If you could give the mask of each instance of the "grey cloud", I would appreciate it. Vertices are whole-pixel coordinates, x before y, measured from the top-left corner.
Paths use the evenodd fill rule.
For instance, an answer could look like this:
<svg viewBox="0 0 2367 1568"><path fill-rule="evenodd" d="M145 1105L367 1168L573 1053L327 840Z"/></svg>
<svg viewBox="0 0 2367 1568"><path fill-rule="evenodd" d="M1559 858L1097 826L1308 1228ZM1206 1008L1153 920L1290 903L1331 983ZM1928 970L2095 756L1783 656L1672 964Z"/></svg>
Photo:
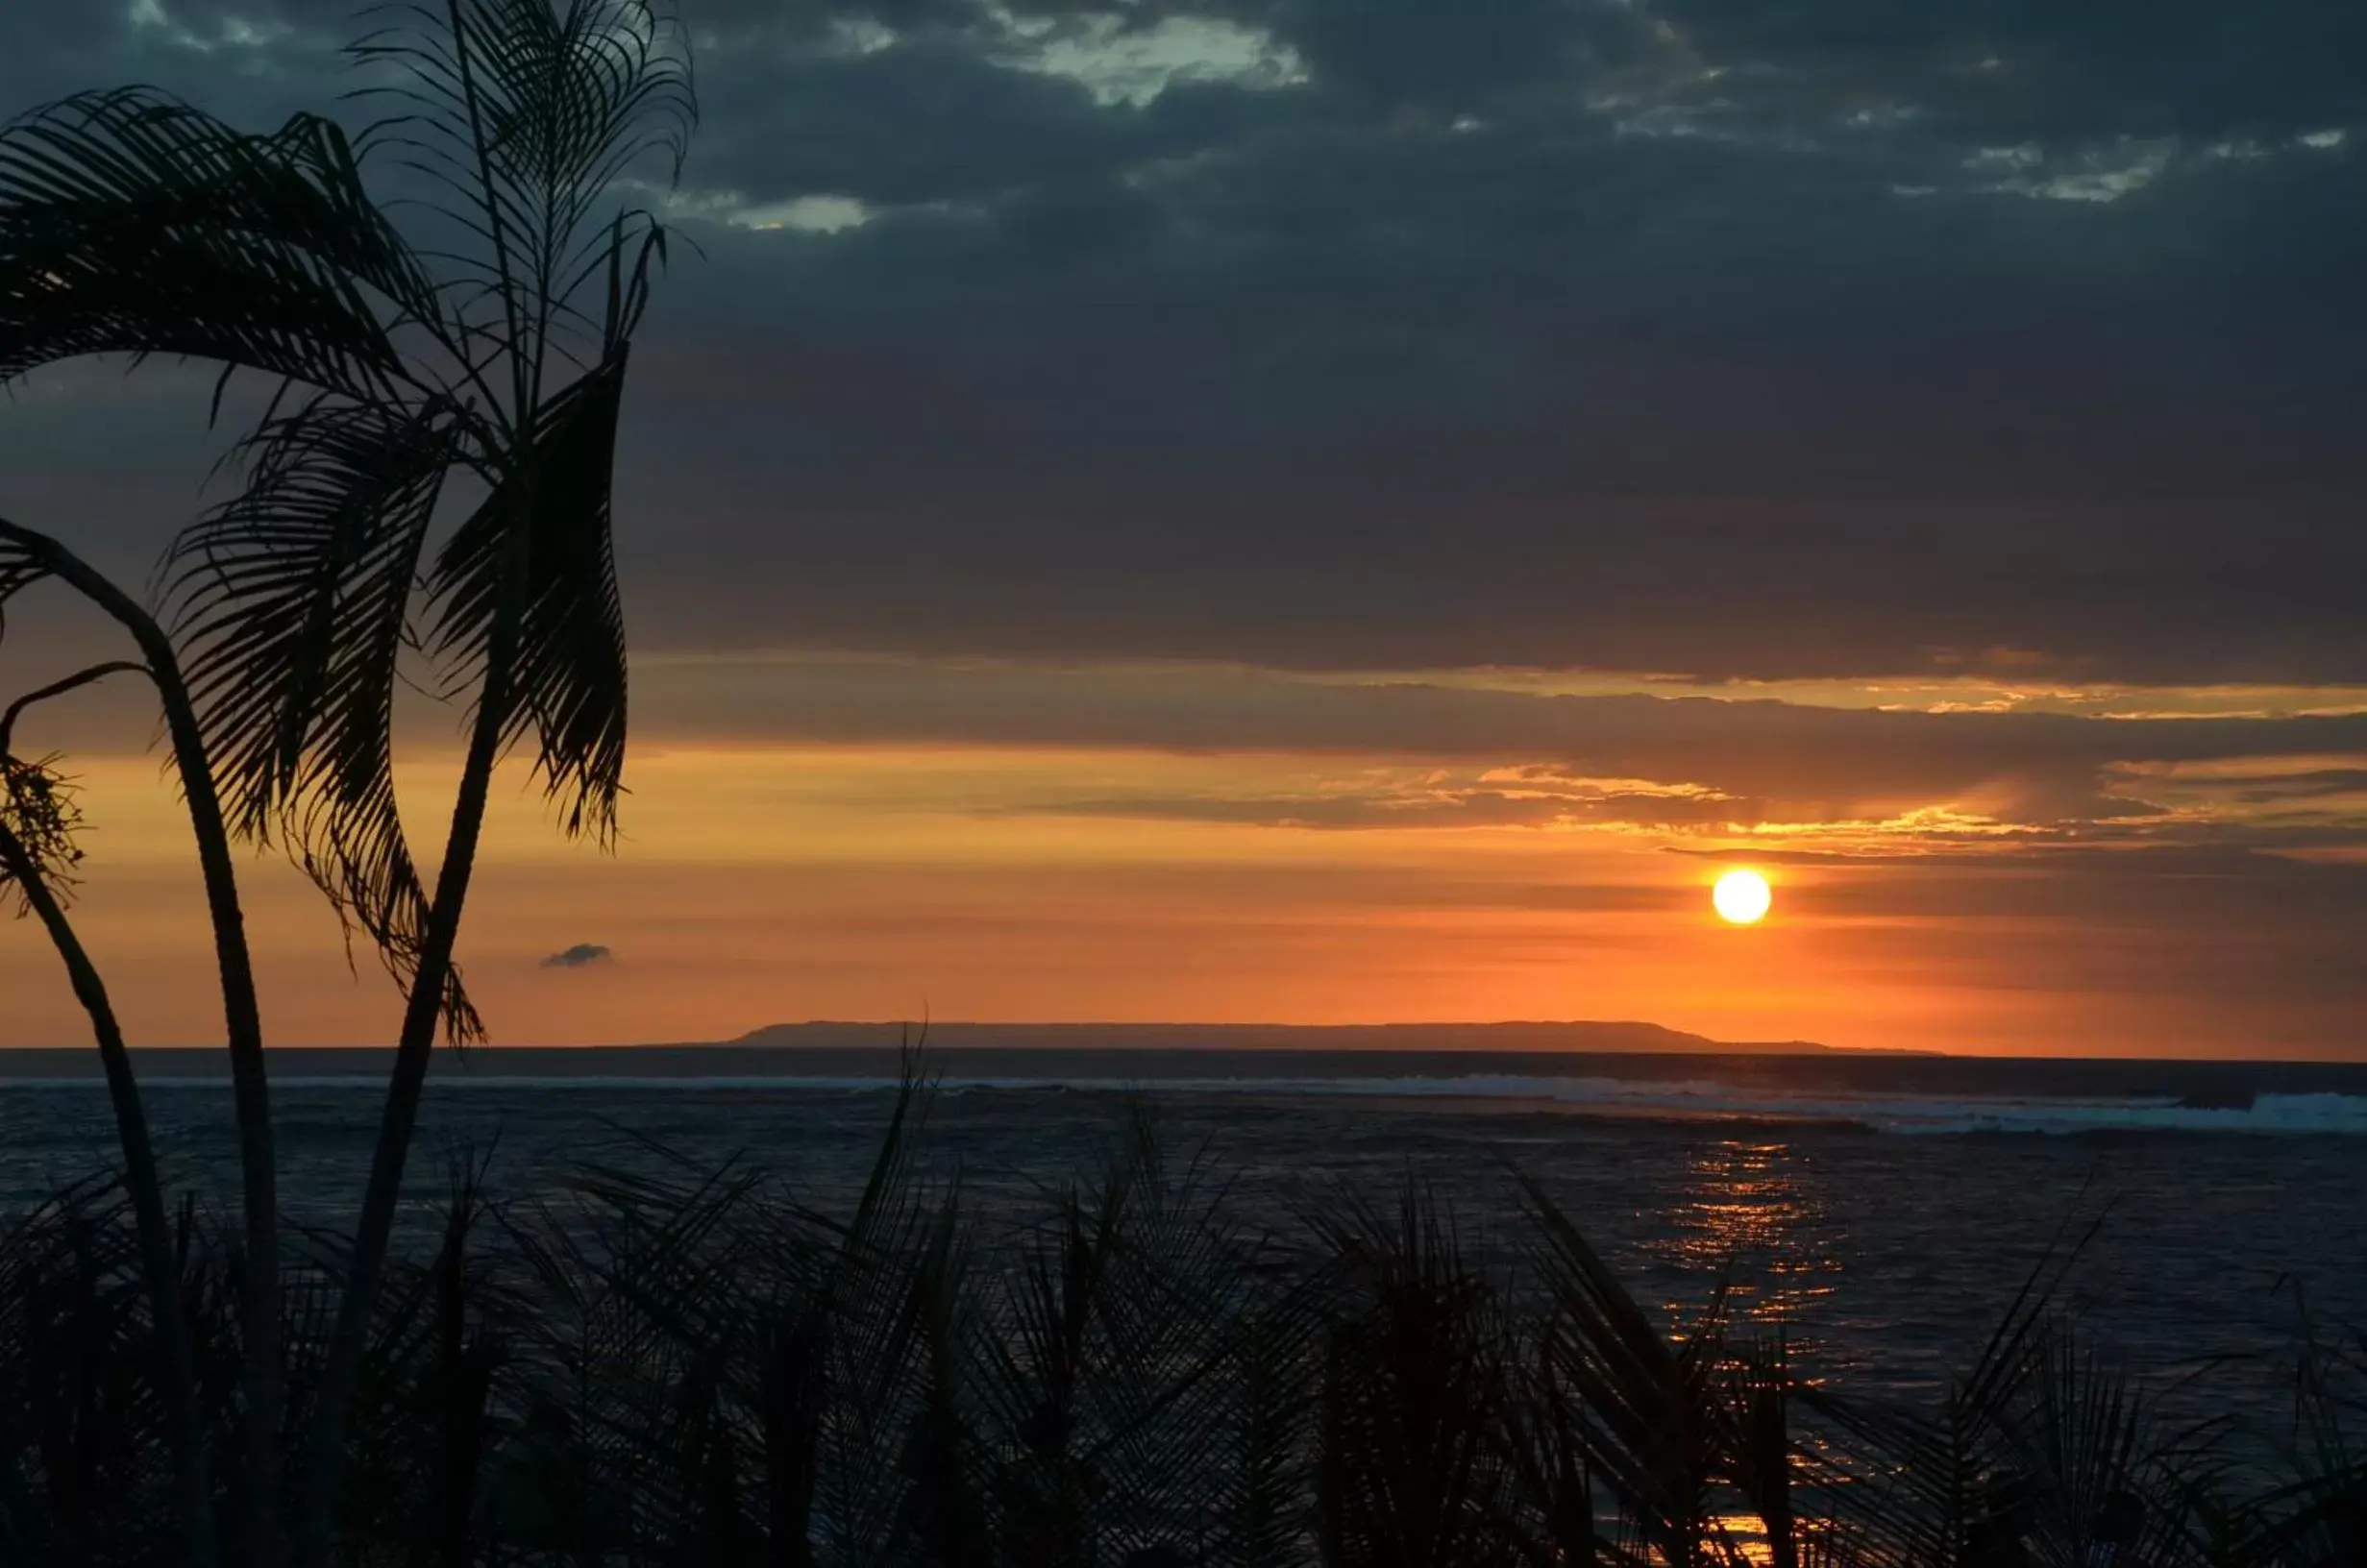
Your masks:
<svg viewBox="0 0 2367 1568"><path fill-rule="evenodd" d="M1763 62L1779 77L1925 105L1951 125L1992 135L2270 135L2355 119L2367 100L2354 66L2367 49L2367 17L2341 0L2288 0L2256 8L2211 0L2155 5L2124 0L2063 7L2027 0L1977 9L1894 6L1869 0L1785 8L1743 0L1663 0L1652 9L1710 61Z"/></svg>
<svg viewBox="0 0 2367 1568"><path fill-rule="evenodd" d="M1188 133L1163 132L1159 109L1104 110L1074 82L1001 68L960 40L893 48L849 59L810 58L762 63L728 60L707 72L703 97L707 131L700 145L695 182L750 193L755 200L826 192L884 205L963 201L1008 195L1086 177L1115 174L1147 158L1187 152L1195 144Z"/></svg>
<svg viewBox="0 0 2367 1568"><path fill-rule="evenodd" d="M548 969L578 969L613 962L612 949L604 943L580 943L546 956L538 967Z"/></svg>
<svg viewBox="0 0 2367 1568"><path fill-rule="evenodd" d="M297 110L332 110L338 93L351 85L339 51L355 34L355 7L345 0L160 0L152 7L120 0L104 3L14 8L8 19L10 48L0 55L0 114L76 91L135 82L163 86L238 120L270 124Z"/></svg>
<svg viewBox="0 0 2367 1568"><path fill-rule="evenodd" d="M1764 802L1715 796L1674 795L1636 791L1507 790L1457 784L1440 784L1418 788L1352 790L1307 796L1184 796L1162 794L1051 800L1013 814L1241 823L1265 826L1348 830L1608 824L1667 829L1752 825L1765 819Z"/></svg>
<svg viewBox="0 0 2367 1568"><path fill-rule="evenodd" d="M1423 123L1268 129L1147 184L1052 180L990 210L891 221L823 242L733 241L722 265L791 281L777 355L735 375L686 322L662 383L678 397L851 361L863 374L762 406L701 407L697 496L669 462L650 497L714 559L753 556L789 586L755 605L672 551L653 580L703 595L703 639L1025 653L1226 656L1291 664L1545 662L1778 674L1928 667L1937 651L2009 644L2052 654L2058 667L2156 679L2357 671L2367 660L2342 584L2361 571L2356 447L2337 414L2362 389L2333 346L2360 335L2348 270L2366 253L2344 152L2259 170L2181 165L2140 197L2109 207L1943 190L1919 201L1892 195L1873 157L1618 137L1598 124L1519 124L1463 135Z"/></svg>
<svg viewBox="0 0 2367 1568"><path fill-rule="evenodd" d="M2338 943L2354 921L2367 915L2367 866L2316 862L2232 845L2160 845L1920 857L1888 856L1827 859L1821 865L1844 871L1787 894L1815 913L1848 917L1927 916L1963 918L2041 916L2115 926L2185 923L2193 904L2207 903L2232 935L2266 922L2301 927L2329 926L2328 939Z"/></svg>
<svg viewBox="0 0 2367 1568"><path fill-rule="evenodd" d="M832 234L749 232L693 218L708 259L680 260L637 357L621 493L629 595L645 648L779 646L1052 657L1216 658L1312 668L1535 663L1773 675L1923 670L2010 647L2061 674L2158 680L2367 677L2367 638L2352 585L2367 577L2367 473L2352 423L2367 385L2366 112L2357 8L2296 0L2256 7L1913 7L1665 0L1634 8L1559 0L1248 0L1014 8L1077 32L1198 16L1265 29L1307 62L1309 81L1278 91L1206 81L1104 105L1075 80L1020 68L1008 30L968 0L837 6L692 3L709 112L690 184L761 208L826 193L868 203L872 221ZM166 10L194 37L272 21L270 42L201 52L87 7L31 13L0 75L0 108L94 82L149 77L262 121L335 89L328 4L190 4ZM21 474L80 443L113 459L103 487L42 480L42 511L91 517L165 488L164 459L96 421L81 438L0 417L0 465ZM1997 189L2134 171L2118 201L2052 200ZM878 24L860 48L827 23Z"/></svg>
<svg viewBox="0 0 2367 1568"><path fill-rule="evenodd" d="M1611 7L1562 0L1466 0L1455 8L1453 26L1442 26L1441 12L1428 0L1285 0L1267 12L1278 32L1304 49L1319 79L1389 99L1430 98L1468 104L1503 87L1561 75L1574 63L1586 32L1602 30L1604 18L1618 32L1640 25L1637 18L1616 16Z"/></svg>
<svg viewBox="0 0 2367 1568"><path fill-rule="evenodd" d="M1416 759L1547 768L1526 786L1569 794L1563 780L1638 780L1714 791L1715 804L1590 796L1572 811L1675 825L1695 809L1733 821L1813 821L1875 815L1980 794L2009 820L2038 826L2156 815L2146 796L2157 783L2128 765L2193 765L2240 759L2367 755L2367 716L2256 719L2096 720L2043 714L1935 713L1821 708L1776 701L1624 696L1546 696L1428 685L1307 682L1256 673L1199 670L1095 671L875 662L658 666L643 679L657 734L837 742L1082 746ZM1521 787L1472 778L1470 806L1415 796L1415 809L1543 813L1551 808L1488 798ZM1371 821L1409 804L1400 789L1364 801L1289 802L1291 810ZM1272 800L1197 806L1253 818L1285 810Z"/></svg>
<svg viewBox="0 0 2367 1568"><path fill-rule="evenodd" d="M2367 769L2316 769L2273 777L2221 781L2215 785L2245 803L2256 804L2367 796Z"/></svg>

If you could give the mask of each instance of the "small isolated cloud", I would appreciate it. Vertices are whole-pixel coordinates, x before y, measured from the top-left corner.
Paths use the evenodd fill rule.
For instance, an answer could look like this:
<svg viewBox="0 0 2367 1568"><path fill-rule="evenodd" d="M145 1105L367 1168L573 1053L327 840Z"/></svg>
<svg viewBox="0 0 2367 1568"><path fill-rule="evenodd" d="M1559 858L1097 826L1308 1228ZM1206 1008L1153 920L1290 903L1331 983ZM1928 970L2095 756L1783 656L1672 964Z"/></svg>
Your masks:
<svg viewBox="0 0 2367 1568"><path fill-rule="evenodd" d="M578 969L608 963L613 959L612 949L604 943L579 943L543 958L540 965L541 968Z"/></svg>

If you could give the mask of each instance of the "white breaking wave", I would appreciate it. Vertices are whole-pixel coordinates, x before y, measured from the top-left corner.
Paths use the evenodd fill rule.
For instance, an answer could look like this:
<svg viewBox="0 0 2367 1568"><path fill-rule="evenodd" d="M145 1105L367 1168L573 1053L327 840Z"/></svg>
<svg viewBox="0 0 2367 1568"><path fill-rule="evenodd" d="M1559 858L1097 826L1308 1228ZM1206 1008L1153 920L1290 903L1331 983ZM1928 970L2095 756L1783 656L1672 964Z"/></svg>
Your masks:
<svg viewBox="0 0 2367 1568"><path fill-rule="evenodd" d="M2066 1133L2119 1130L2249 1133L2321 1133L2367 1135L2367 1097L2335 1093L2260 1094L2250 1109L2202 1109L2183 1106L2172 1098L2082 1098L2038 1095L1961 1096L1792 1091L1702 1081L1673 1083L1578 1077L1472 1076L1449 1078L1349 1079L1279 1081L1248 1079L1193 1085L1202 1090L1541 1101L1630 1115L1855 1122L1884 1132L1911 1134Z"/></svg>
<svg viewBox="0 0 2367 1568"><path fill-rule="evenodd" d="M2080 1098L1790 1092L1711 1081L1649 1082L1597 1077L1472 1076L1394 1078L1165 1080L1134 1087L1116 1081L945 1080L945 1088L1115 1090L1141 1086L1152 1091L1537 1102L1611 1114L1685 1119L1786 1119L1856 1123L1880 1132L1916 1134L2073 1134L2115 1130L2256 1134L2367 1134L2367 1097L2340 1093L2261 1094L2250 1109L2197 1109L2180 1105L2174 1098Z"/></svg>
<svg viewBox="0 0 2367 1568"><path fill-rule="evenodd" d="M2167 1098L2096 1098L2040 1095L1954 1096L1800 1090L1696 1080L1657 1082L1605 1077L1506 1075L1289 1078L1257 1076L1143 1080L1098 1077L968 1076L947 1074L937 1081L942 1091L1141 1092L1150 1095L1236 1095L1273 1098L1349 1098L1527 1104L1595 1115L1693 1120L1829 1122L1903 1135L2071 1134L2116 1131L2271 1135L2310 1134L2367 1136L2367 1096L2337 1093L2260 1094L2250 1108L2200 1109ZM489 1092L531 1089L881 1092L899 1087L893 1078L767 1075L594 1075L473 1074L447 1070L431 1082L436 1092ZM275 1081L275 1089L382 1091L382 1083L367 1075L292 1075ZM230 1088L224 1078L162 1077L147 1081L150 1088ZM101 1086L91 1080L25 1079L0 1083L0 1090Z"/></svg>

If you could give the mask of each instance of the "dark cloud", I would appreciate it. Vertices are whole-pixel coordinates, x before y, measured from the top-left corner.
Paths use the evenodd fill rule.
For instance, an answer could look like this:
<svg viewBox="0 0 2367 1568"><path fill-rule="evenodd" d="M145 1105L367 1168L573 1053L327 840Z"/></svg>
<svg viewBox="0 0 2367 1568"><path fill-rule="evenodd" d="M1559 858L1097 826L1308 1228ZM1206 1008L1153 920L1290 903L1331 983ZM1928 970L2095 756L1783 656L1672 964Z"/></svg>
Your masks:
<svg viewBox="0 0 2367 1568"><path fill-rule="evenodd" d="M781 741L1163 748L1182 752L1395 758L1462 766L1451 779L1340 792L1327 800L1166 801L1142 812L1366 824L1467 814L1652 823L1856 821L1942 802L1976 800L2004 821L2037 827L2163 816L2159 796L2271 791L2289 778L2305 794L2330 770L2308 758L2367 755L2367 717L2095 719L2042 713L1934 712L1826 707L1774 700L1634 695L1553 696L1405 682L1316 682L1225 670L1069 670L859 661L664 666L644 677L664 737L719 736ZM1633 797L1604 780L1703 791L1693 797ZM2211 766L2242 764L2236 780L2208 774ZM1108 813L1122 803L1103 800L1081 808Z"/></svg>
<svg viewBox="0 0 2367 1568"><path fill-rule="evenodd" d="M2257 136L2352 122L2367 100L2355 67L2367 51L2367 16L2340 0L2285 0L2256 7L2226 0L2108 0L2068 8L2029 0L1972 8L1894 6L1872 0L1779 7L1761 0L1663 0L1652 9L1708 61L1762 63L1776 80L1917 107L1958 134L2057 138L2132 135Z"/></svg>
<svg viewBox="0 0 2367 1568"><path fill-rule="evenodd" d="M1666 829L1752 825L1765 819L1764 803L1711 794L1705 796L1582 787L1528 788L1515 791L1451 782L1436 782L1414 787L1349 789L1299 796L1231 796L1155 794L1067 799L1014 811L1018 814L1220 822L1321 829L1532 827L1610 824Z"/></svg>
<svg viewBox="0 0 2367 1568"><path fill-rule="evenodd" d="M1767 676L1947 669L2010 648L2051 673L2147 680L2367 678L2365 461L2353 426L2367 385L2367 14L2345 3L1934 7L1724 0L1171 0L760 4L690 3L708 115L682 208L707 255L678 266L636 362L622 490L629 596L642 647L786 646L1049 657L1215 658L1294 666L1586 665ZM48 10L13 21L0 105L144 76L258 120L333 97L342 6L161 3ZM120 513L153 458L99 420L80 434L0 417L0 462L12 475L103 450L110 502L44 480L45 510Z"/></svg>
<svg viewBox="0 0 2367 1568"><path fill-rule="evenodd" d="M613 952L606 944L580 943L549 955L542 960L539 967L543 968L577 969L608 964L613 961Z"/></svg>
<svg viewBox="0 0 2367 1568"><path fill-rule="evenodd" d="M1196 143L1189 126L1168 130L1159 108L1106 112L1074 82L1001 68L957 38L847 58L791 58L758 72L729 65L711 73L703 103L708 130L699 147L698 182L763 199L826 193L890 206L999 198L1118 173L1150 157L1190 152Z"/></svg>
<svg viewBox="0 0 2367 1568"><path fill-rule="evenodd" d="M1553 80L1578 64L1581 38L1609 16L1611 29L1622 32L1638 24L1606 6L1575 4L1570 0L1461 0L1448 22L1434 0L1285 0L1270 8L1252 8L1305 53L1318 80L1345 90L1371 94L1386 101L1413 99L1475 105L1511 86Z"/></svg>

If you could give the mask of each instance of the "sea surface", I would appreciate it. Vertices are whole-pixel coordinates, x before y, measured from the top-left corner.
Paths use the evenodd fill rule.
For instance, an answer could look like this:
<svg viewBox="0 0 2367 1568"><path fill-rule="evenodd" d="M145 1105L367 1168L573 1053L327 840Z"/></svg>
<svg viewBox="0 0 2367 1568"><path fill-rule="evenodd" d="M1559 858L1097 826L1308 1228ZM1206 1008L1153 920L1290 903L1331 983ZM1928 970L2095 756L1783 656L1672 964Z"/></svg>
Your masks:
<svg viewBox="0 0 2367 1568"><path fill-rule="evenodd" d="M1048 1190L1096 1173L1139 1105L1174 1157L1221 1170L1244 1211L1286 1229L1299 1213L1347 1200L1387 1202L1413 1180L1450 1206L1473 1249L1519 1268L1517 1172L1536 1178L1622 1271L1639 1297L1680 1322L1725 1278L1746 1321L1782 1335L1812 1373L1913 1399L1931 1396L1979 1347L2043 1257L2078 1249L2061 1294L2106 1355L2158 1389L2173 1411L2235 1411L2272 1437L2283 1413L2303 1325L2325 1336L2367 1329L2367 1066L1986 1061L1881 1056L1459 1056L1443 1054L998 1049L934 1052L925 1149L988 1224L1022 1214ZM587 1163L640 1166L672 1158L759 1166L820 1207L848 1204L868 1166L898 1089L894 1051L484 1051L437 1065L413 1162L412 1233L421 1235L456 1161L489 1159L494 1188L512 1196L555 1191ZM358 1196L379 1108L379 1057L281 1051L275 1089L286 1203L299 1218L336 1225ZM52 1069L20 1055L0 1077L0 1209L18 1211L111 1160L112 1134L104 1093L81 1059L60 1054ZM149 1052L143 1063L145 1096L173 1179L218 1200L234 1191L227 1088L211 1056Z"/></svg>

